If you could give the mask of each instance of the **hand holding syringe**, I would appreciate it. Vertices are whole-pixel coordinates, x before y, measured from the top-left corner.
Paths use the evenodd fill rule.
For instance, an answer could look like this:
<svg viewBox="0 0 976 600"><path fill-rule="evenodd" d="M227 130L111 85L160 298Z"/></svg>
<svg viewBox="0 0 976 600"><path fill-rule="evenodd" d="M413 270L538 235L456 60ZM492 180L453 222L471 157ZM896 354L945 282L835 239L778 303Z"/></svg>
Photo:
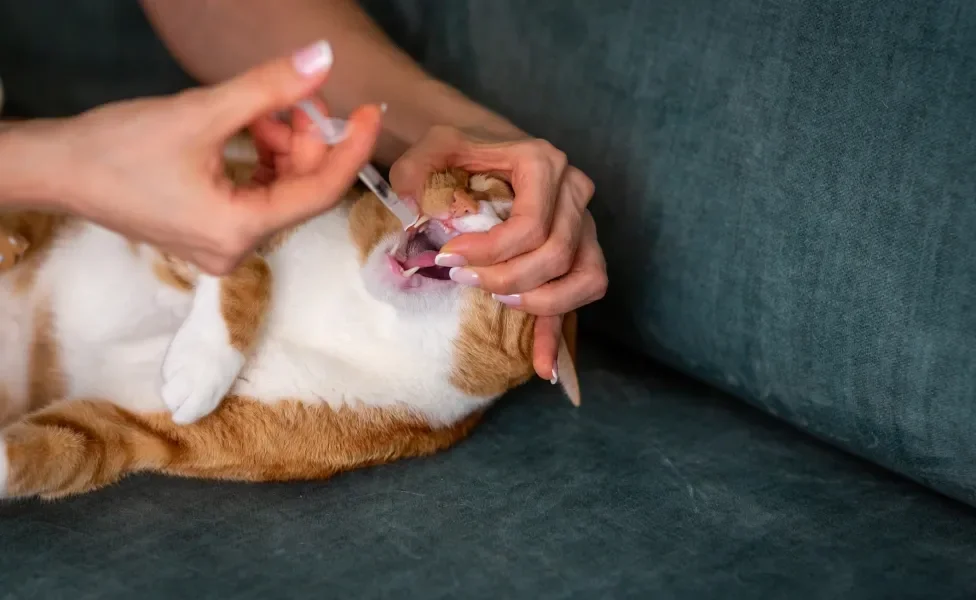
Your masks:
<svg viewBox="0 0 976 600"><path fill-rule="evenodd" d="M424 215L402 201L393 191L389 184L377 170L368 162L358 173L358 177L401 222L405 230L420 227L426 219ZM330 145L336 144L345 138L347 134L345 121L341 119L325 117L312 102L305 100L298 103L299 108L303 111L318 128L325 142Z"/></svg>

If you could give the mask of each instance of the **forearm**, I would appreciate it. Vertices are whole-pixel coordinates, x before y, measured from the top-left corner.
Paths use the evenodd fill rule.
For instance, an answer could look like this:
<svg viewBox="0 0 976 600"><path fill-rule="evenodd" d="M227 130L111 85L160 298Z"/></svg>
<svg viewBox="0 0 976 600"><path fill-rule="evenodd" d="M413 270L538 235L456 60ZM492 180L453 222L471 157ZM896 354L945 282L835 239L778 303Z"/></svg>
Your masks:
<svg viewBox="0 0 976 600"><path fill-rule="evenodd" d="M403 150L418 141L432 125L445 124L461 128L478 128L503 135L518 132L517 128L503 118L471 101L452 88L430 77L413 60L394 45L353 0L142 0L146 12L175 57L191 75L206 83L223 81L266 59L285 53L317 39L326 39L332 44L336 58L333 70L323 92L331 110L342 117L361 104L385 102L389 107L377 153L378 160L387 164L396 159Z"/></svg>
<svg viewBox="0 0 976 600"><path fill-rule="evenodd" d="M0 211L31 209L36 210L62 210L65 206L60 183L70 175L70 171L59 166L63 161L56 139L46 132L55 128L50 122L25 122L21 123L0 123Z"/></svg>

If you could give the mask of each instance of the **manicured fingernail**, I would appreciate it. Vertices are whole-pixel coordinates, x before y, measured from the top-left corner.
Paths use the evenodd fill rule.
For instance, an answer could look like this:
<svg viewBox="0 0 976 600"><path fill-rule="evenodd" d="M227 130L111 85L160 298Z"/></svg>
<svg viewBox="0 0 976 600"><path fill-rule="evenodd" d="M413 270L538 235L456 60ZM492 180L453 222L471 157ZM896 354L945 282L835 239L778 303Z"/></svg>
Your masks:
<svg viewBox="0 0 976 600"><path fill-rule="evenodd" d="M508 306L515 307L521 305L521 298L519 294L511 295L504 295L492 294L493 298L497 301Z"/></svg>
<svg viewBox="0 0 976 600"><path fill-rule="evenodd" d="M554 366L552 370L552 379L551 377L550 382L553 386L554 385L558 383L558 374L556 366Z"/></svg>
<svg viewBox="0 0 976 600"><path fill-rule="evenodd" d="M467 261L463 256L447 253L440 253L435 258L435 265L445 267L462 267L467 265Z"/></svg>
<svg viewBox="0 0 976 600"><path fill-rule="evenodd" d="M333 62L333 53L330 44L324 40L320 40L295 53L293 57L293 63L297 71L303 75L310 76L323 72L330 68Z"/></svg>
<svg viewBox="0 0 976 600"><path fill-rule="evenodd" d="M475 272L464 268L455 267L450 269L449 275L452 280L460 284L473 287L478 287L480 283L478 276Z"/></svg>

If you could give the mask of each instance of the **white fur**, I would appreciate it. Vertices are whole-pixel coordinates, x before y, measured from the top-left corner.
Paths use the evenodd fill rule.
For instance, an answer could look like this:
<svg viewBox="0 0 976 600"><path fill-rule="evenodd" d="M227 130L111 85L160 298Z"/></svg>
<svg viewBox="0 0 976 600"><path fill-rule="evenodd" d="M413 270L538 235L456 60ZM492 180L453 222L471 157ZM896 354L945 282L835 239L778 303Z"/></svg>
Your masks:
<svg viewBox="0 0 976 600"><path fill-rule="evenodd" d="M166 349L191 309L192 295L161 283L154 275L152 267L155 256L149 248L135 255L124 238L99 227L90 224L54 249L41 273L36 294L49 298L53 309L60 349L59 358L66 377L68 397L90 397L107 399L129 410L146 412L167 410L158 391L162 385L161 368Z"/></svg>
<svg viewBox="0 0 976 600"><path fill-rule="evenodd" d="M389 274L383 267L383 249L393 243L391 237L362 268L348 231L346 205L304 224L269 260L273 275L272 308L261 340L231 391L267 403L290 400L331 405L403 406L434 424L450 424L491 400L466 395L449 384L454 342L460 325L463 288L451 283L434 282L420 293L399 293L384 283ZM16 296L0 284L0 380L16 398L24 395L32 326L28 307L35 299L48 298L53 309L68 397L107 399L135 413L174 410L176 419L186 423L208 414L235 378L243 359L230 345L219 311L219 290L216 282L203 278L195 296L166 285L153 276L151 249L135 254L122 237L89 224L52 251L31 296Z"/></svg>
<svg viewBox="0 0 976 600"><path fill-rule="evenodd" d="M359 266L356 249L349 239L345 208L340 208L300 229L270 260L273 277L273 308L267 326L265 341L247 364L234 393L264 399L294 398L311 403L327 403L335 407L350 403L374 406L406 405L436 424L454 422L485 400L467 397L448 384L453 348L459 325L459 288L451 285L442 293L379 299L379 292L369 290L380 267L373 262L382 258L383 248L375 252L366 270Z"/></svg>
<svg viewBox="0 0 976 600"><path fill-rule="evenodd" d="M176 334L168 350L162 367L163 385L161 393L167 407L171 412L175 423L192 423L212 412L231 388L245 363L245 356L231 345L230 335L221 310L221 283L219 278L200 274L195 285L193 304L189 315Z"/></svg>

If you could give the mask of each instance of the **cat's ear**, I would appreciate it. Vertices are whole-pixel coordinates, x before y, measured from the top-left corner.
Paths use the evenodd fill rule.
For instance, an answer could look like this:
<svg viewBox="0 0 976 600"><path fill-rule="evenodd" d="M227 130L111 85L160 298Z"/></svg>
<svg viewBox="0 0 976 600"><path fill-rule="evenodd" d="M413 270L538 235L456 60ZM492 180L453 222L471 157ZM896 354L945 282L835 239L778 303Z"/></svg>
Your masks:
<svg viewBox="0 0 976 600"><path fill-rule="evenodd" d="M578 319L575 310L564 317L561 337L557 354L557 363L558 383L574 406L581 406L581 395L576 368Z"/></svg>

